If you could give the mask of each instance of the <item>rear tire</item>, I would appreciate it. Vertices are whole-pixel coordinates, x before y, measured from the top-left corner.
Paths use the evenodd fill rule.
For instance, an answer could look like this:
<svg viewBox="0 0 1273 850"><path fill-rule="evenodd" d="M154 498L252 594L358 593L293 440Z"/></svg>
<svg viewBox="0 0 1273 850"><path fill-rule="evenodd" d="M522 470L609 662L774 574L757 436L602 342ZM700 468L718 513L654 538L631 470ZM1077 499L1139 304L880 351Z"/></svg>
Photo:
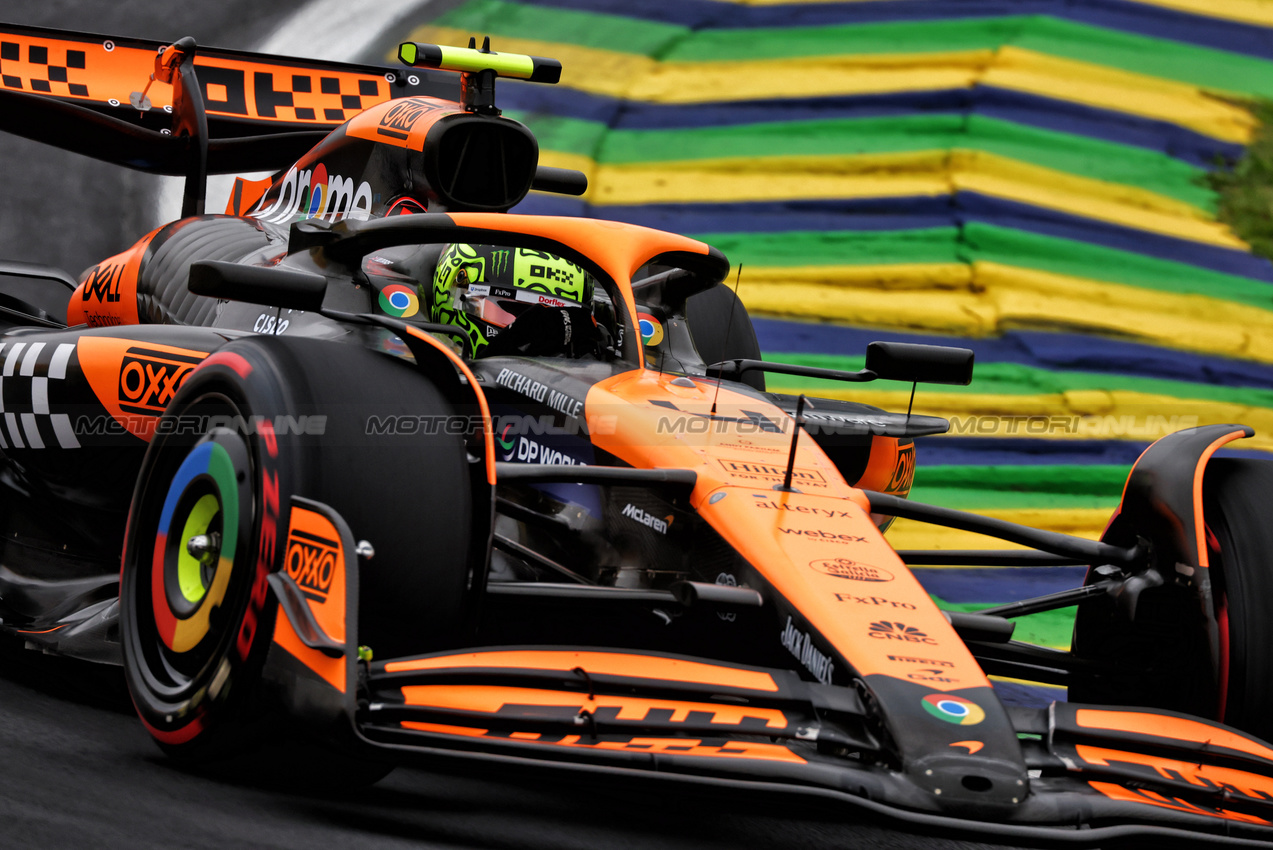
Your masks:
<svg viewBox="0 0 1273 850"><path fill-rule="evenodd" d="M462 429L450 428L455 412L440 390L409 364L353 345L303 338L256 337L231 342L190 375L170 406L146 455L130 514L121 587L121 633L127 682L139 715L162 748L184 762L204 763L256 748L277 712L259 682L279 611L265 578L283 566L291 496L302 496L328 505L344 518L356 540L370 541L376 554L361 563L357 641L383 658L429 651L456 642L465 611L472 500ZM221 553L212 567L183 556L190 536L221 533Z"/></svg>

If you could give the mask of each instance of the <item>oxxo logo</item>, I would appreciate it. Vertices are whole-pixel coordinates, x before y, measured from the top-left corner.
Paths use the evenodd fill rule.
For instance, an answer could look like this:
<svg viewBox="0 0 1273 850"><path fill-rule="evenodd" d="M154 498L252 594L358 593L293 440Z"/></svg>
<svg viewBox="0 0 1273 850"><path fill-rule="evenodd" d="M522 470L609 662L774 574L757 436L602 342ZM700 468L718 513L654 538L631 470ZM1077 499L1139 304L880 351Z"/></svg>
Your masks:
<svg viewBox="0 0 1273 850"><path fill-rule="evenodd" d="M881 568L861 563L845 558L814 560L808 565L813 569L839 578L857 581L870 582L890 582L895 578L890 572Z"/></svg>
<svg viewBox="0 0 1273 850"><path fill-rule="evenodd" d="M922 643L936 646L937 641L919 629L900 622L879 621L869 624L868 634L871 638L906 642L911 643Z"/></svg>
<svg viewBox="0 0 1273 850"><path fill-rule="evenodd" d="M321 602L326 600L331 588L340 554L339 542L293 529L289 535L285 563L287 574L295 581L306 596Z"/></svg>
<svg viewBox="0 0 1273 850"><path fill-rule="evenodd" d="M127 350L121 362L119 377L118 397L121 409L127 412L156 415L162 414L188 374L202 361L202 357L183 355L134 347Z"/></svg>

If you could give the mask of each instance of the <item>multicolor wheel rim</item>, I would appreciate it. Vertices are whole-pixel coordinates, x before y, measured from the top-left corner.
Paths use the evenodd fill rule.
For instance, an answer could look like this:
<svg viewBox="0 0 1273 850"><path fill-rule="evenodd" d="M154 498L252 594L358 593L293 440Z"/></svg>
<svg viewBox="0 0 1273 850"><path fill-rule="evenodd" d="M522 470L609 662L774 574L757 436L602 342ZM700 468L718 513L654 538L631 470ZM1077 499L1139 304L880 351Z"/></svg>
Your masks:
<svg viewBox="0 0 1273 850"><path fill-rule="evenodd" d="M186 654L198 647L213 631L211 620L213 610L223 605L232 574L240 524L239 488L233 458L223 445L211 440L200 443L188 454L174 474L160 513L151 567L151 601L157 635L172 653ZM195 537L220 541L201 558L189 550L188 543Z"/></svg>

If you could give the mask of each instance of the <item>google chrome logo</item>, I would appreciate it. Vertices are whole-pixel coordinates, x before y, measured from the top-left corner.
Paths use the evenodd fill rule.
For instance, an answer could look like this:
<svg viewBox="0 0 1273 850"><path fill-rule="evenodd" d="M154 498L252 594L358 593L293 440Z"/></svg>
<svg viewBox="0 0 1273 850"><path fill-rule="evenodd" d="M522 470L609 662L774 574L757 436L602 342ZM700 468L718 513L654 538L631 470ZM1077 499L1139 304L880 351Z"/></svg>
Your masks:
<svg viewBox="0 0 1273 850"><path fill-rule="evenodd" d="M985 717L985 711L975 703L962 697L937 694L933 694L923 698L923 707L930 714L939 719L953 724L965 726L975 725L983 721Z"/></svg>
<svg viewBox="0 0 1273 850"><path fill-rule="evenodd" d="M639 328L643 344L647 346L657 346L664 340L664 328L657 318L648 313L638 313Z"/></svg>
<svg viewBox="0 0 1273 850"><path fill-rule="evenodd" d="M419 311L419 300L415 290L400 284L392 284L384 287L379 294L379 306L388 315L401 318L406 318L416 315Z"/></svg>

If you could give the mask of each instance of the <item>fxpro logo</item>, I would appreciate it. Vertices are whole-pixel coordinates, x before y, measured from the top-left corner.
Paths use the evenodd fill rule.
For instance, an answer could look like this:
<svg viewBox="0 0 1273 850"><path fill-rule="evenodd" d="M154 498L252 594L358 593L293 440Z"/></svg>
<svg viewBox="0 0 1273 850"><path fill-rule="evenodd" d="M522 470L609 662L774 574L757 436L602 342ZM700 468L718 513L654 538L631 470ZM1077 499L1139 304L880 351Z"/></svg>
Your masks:
<svg viewBox="0 0 1273 850"><path fill-rule="evenodd" d="M622 515L650 528L660 534L666 535L674 518L671 514L664 518L660 518L628 502L622 511Z"/></svg>
<svg viewBox="0 0 1273 850"><path fill-rule="evenodd" d="M340 543L335 541L294 529L289 534L285 565L286 572L297 584L306 596L321 602L325 601L331 589L340 555Z"/></svg>
<svg viewBox="0 0 1273 850"><path fill-rule="evenodd" d="M373 195L371 186L365 180L355 188L353 180L337 174L328 175L325 165L320 163L311 171L291 168L276 189L266 195L250 215L263 221L277 223L287 222L297 218L335 221L345 218L364 220L370 217ZM272 195L275 200L266 207Z"/></svg>
<svg viewBox="0 0 1273 850"><path fill-rule="evenodd" d="M203 357L177 354L137 347L127 349L121 363L119 376L118 397L121 410L128 413L161 415L188 374L202 361Z"/></svg>
<svg viewBox="0 0 1273 850"><path fill-rule="evenodd" d="M868 633L871 638L887 640L936 645L937 641L919 629L900 622L880 621L870 623Z"/></svg>

